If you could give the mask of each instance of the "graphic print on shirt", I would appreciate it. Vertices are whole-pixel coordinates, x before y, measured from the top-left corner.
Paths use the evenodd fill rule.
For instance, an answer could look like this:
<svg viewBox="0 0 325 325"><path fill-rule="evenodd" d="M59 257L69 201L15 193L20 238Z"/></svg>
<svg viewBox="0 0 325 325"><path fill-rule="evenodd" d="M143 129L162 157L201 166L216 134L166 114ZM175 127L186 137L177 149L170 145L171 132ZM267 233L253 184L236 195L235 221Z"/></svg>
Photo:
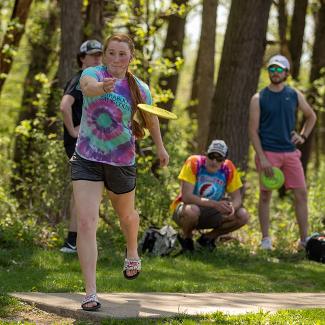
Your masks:
<svg viewBox="0 0 325 325"><path fill-rule="evenodd" d="M218 201L222 198L225 192L226 186L226 182L227 182L225 173L221 170L213 174L209 174L206 170L205 166L202 166L197 177L197 181L195 186L194 193L202 197Z"/></svg>

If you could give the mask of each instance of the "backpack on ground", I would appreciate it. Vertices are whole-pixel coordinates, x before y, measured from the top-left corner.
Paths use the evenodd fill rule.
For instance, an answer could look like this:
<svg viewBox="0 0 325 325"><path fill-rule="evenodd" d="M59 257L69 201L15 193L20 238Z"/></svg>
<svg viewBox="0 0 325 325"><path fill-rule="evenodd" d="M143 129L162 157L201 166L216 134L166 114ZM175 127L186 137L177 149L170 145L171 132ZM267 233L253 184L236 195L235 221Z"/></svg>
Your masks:
<svg viewBox="0 0 325 325"><path fill-rule="evenodd" d="M167 256L172 252L175 247L177 237L177 233L171 226L167 225L160 229L153 227L151 227L145 231L139 243L139 251L142 253L148 252L150 254L156 256Z"/></svg>
<svg viewBox="0 0 325 325"><path fill-rule="evenodd" d="M306 245L306 255L309 260L313 260L318 262L325 263L325 234L314 233L308 241Z"/></svg>

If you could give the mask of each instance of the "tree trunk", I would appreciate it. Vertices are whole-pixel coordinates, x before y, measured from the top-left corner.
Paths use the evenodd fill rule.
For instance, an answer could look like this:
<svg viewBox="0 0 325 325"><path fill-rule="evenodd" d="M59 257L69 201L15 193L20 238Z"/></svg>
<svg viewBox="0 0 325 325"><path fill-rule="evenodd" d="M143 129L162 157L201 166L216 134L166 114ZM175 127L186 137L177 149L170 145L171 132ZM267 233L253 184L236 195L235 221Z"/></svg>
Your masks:
<svg viewBox="0 0 325 325"><path fill-rule="evenodd" d="M320 126L318 132L319 137L320 141L320 150L323 155L325 154L325 115L324 111L321 111L319 114L319 124ZM323 102L323 108L325 105L325 95L324 93L322 98ZM324 72L323 79L323 84L325 84L325 74Z"/></svg>
<svg viewBox="0 0 325 325"><path fill-rule="evenodd" d="M312 56L312 63L311 67L310 78L309 78L311 83L320 78L321 76L321 69L325 67L325 0L319 0L320 7L317 13L315 25L316 25L315 30L315 36L313 49Z"/></svg>
<svg viewBox="0 0 325 325"><path fill-rule="evenodd" d="M144 45L138 42L137 32L139 29L139 25L144 22L144 17L146 16L145 9L143 5L141 5L141 0L133 0L130 4L131 8L132 16L127 26L129 35L130 35L134 42L136 48L142 49L143 46Z"/></svg>
<svg viewBox="0 0 325 325"><path fill-rule="evenodd" d="M93 0L88 2L87 11L85 24L84 31L84 40L89 39L95 39L101 42L102 42L103 37L104 21L103 13L104 7L104 0Z"/></svg>
<svg viewBox="0 0 325 325"><path fill-rule="evenodd" d="M195 64L192 82L191 95L190 102L187 108L188 112L188 113L192 119L197 119L198 111L198 66L200 54L200 44L199 46L197 56L197 58L195 62ZM202 33L201 31L201 35L202 37Z"/></svg>
<svg viewBox="0 0 325 325"><path fill-rule="evenodd" d="M278 27L279 31L280 49L280 53L285 56L286 56L290 61L291 59L288 47L287 36L288 16L286 6L286 0L279 0L278 3Z"/></svg>
<svg viewBox="0 0 325 325"><path fill-rule="evenodd" d="M185 35L185 27L187 11L184 15L173 14L168 17L168 27L164 47L162 52L162 56L174 62L177 57L183 58L183 46ZM170 90L175 97L175 93L176 95L179 73L179 71L175 71L172 75L165 76L167 75L162 76L159 80L159 85L163 91ZM167 102L162 102L158 103L159 106L170 111L171 111L174 102L174 98L170 98ZM189 1L190 0L174 0L172 4L180 6L182 5L187 6ZM165 127L162 129L166 129L169 120L161 120L161 124L165 124Z"/></svg>
<svg viewBox="0 0 325 325"><path fill-rule="evenodd" d="M200 47L198 59L198 104L197 116L198 118L198 152L202 152L206 149L209 127L209 118L211 110L211 105L214 87L214 68L216 32L216 24L218 0L203 0L202 27L200 41Z"/></svg>
<svg viewBox="0 0 325 325"><path fill-rule="evenodd" d="M315 36L312 55L312 62L310 76L310 81L311 85L313 82L321 77L321 71L325 66L325 0L319 0L320 7L317 13L315 24ZM320 124L323 119L324 112L317 113L318 119L315 127L313 131L301 148L302 154L301 160L306 175L307 170L307 166L310 159L311 154L314 140L314 136L318 129L322 130L322 125ZM316 97L323 96L320 98L324 99L324 95L319 94L317 88L314 86L311 87L309 100L313 105L316 101ZM324 107L324 102L320 106ZM324 139L324 134L322 134L322 139Z"/></svg>
<svg viewBox="0 0 325 325"><path fill-rule="evenodd" d="M271 0L245 0L247 1L234 0L231 7L227 26L217 82L212 103L212 108L209 132L209 141L216 138L224 139L229 146L230 150L230 158L240 167L245 171L247 167L248 151L248 120L250 99L256 90L261 66L266 43L266 33Z"/></svg>
<svg viewBox="0 0 325 325"><path fill-rule="evenodd" d="M74 72L77 68L76 56L79 51L81 43L82 21L81 10L82 12L82 0L60 0L61 18L61 49L59 67L59 87L63 88L68 80L70 79Z"/></svg>
<svg viewBox="0 0 325 325"><path fill-rule="evenodd" d="M10 21L0 49L0 94L6 78L6 76L10 70L13 62L15 50L18 48L20 40L25 30L24 26L25 26L32 0L16 0L14 6Z"/></svg>
<svg viewBox="0 0 325 325"><path fill-rule="evenodd" d="M294 80L298 80L299 76L301 55L302 55L303 40L304 38L305 22L307 10L308 0L295 0L294 9L291 23L290 34L289 48L291 57L291 74Z"/></svg>

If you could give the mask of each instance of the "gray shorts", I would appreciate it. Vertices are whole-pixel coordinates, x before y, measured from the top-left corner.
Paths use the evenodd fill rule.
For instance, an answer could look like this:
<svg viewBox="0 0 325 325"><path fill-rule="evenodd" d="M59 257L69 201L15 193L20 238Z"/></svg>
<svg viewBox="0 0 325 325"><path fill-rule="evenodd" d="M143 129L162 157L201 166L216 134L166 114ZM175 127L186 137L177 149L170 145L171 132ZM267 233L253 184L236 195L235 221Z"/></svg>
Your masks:
<svg viewBox="0 0 325 325"><path fill-rule="evenodd" d="M135 189L136 185L136 166L116 166L98 162L88 160L81 157L75 152L70 160L71 168L71 177L72 181L82 180L93 181L103 181L106 188L110 191L116 194L122 194L130 192Z"/></svg>
<svg viewBox="0 0 325 325"><path fill-rule="evenodd" d="M196 229L206 229L217 228L221 226L223 219L223 217L221 213L215 209L210 207L205 207L199 206L200 212L198 223L196 227ZM174 221L178 224L182 214L182 210L184 206L184 202L180 202L182 203L179 203L174 212L172 217Z"/></svg>

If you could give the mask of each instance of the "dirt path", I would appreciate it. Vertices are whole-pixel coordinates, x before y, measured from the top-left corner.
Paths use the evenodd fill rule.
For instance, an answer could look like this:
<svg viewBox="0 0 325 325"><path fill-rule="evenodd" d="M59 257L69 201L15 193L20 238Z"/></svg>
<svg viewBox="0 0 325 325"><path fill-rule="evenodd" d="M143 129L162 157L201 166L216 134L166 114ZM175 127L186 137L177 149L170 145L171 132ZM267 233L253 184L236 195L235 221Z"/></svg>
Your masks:
<svg viewBox="0 0 325 325"><path fill-rule="evenodd" d="M62 317L55 314L48 313L37 308L24 303L23 303L23 309L16 312L14 315L0 319L0 323L2 323L1 321L10 322L26 322L34 324L45 325L54 325L52 324L61 325L69 325L76 324L76 319ZM82 324L87 324L86 322Z"/></svg>

